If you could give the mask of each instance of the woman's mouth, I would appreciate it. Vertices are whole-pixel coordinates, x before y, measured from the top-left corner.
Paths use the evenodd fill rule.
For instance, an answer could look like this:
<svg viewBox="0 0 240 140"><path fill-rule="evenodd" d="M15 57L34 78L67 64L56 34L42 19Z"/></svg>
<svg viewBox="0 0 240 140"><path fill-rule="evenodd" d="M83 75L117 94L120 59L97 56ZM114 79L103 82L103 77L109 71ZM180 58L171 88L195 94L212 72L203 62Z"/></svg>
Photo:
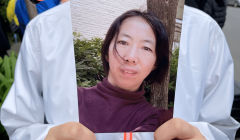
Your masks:
<svg viewBox="0 0 240 140"><path fill-rule="evenodd" d="M122 68L120 69L123 74L128 76L132 76L137 74L139 72L137 70L133 69L126 68Z"/></svg>
<svg viewBox="0 0 240 140"><path fill-rule="evenodd" d="M127 73L133 73L135 72L125 71Z"/></svg>

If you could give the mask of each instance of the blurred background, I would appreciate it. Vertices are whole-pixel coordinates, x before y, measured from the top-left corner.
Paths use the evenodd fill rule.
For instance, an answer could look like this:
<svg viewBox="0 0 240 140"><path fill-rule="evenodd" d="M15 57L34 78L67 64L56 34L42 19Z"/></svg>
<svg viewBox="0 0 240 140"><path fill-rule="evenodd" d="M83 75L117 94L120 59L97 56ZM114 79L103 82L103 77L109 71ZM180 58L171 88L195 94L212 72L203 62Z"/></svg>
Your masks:
<svg viewBox="0 0 240 140"><path fill-rule="evenodd" d="M235 94L233 106L231 114L239 123L240 121L240 0L228 0L227 5L227 12L225 24L223 28L222 28L228 43L231 53L234 63L234 94ZM240 140L240 130L237 131L236 139L239 140Z"/></svg>
<svg viewBox="0 0 240 140"><path fill-rule="evenodd" d="M1 41L0 48L0 56L2 57L5 55L9 55L11 51L15 51L17 53L19 52L21 41L23 37L26 26L29 22L32 19L38 14L39 14L59 4L61 0L50 0L40 1L42 2L35 0L0 0L0 43ZM31 2L35 2L39 4L34 4Z"/></svg>

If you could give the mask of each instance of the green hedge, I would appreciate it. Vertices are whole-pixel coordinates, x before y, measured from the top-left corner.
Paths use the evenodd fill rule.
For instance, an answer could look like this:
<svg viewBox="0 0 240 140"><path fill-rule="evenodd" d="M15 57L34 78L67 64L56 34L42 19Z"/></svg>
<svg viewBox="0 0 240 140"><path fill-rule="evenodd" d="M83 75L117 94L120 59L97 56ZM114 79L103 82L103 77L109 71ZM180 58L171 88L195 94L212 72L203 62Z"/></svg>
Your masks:
<svg viewBox="0 0 240 140"><path fill-rule="evenodd" d="M78 86L83 87L90 87L95 85L105 77L105 75L103 69L101 58L101 47L103 43L103 40L100 38L92 38L91 40L83 39L78 39L80 38L80 34L78 33L74 33L74 48L76 65L77 81Z"/></svg>

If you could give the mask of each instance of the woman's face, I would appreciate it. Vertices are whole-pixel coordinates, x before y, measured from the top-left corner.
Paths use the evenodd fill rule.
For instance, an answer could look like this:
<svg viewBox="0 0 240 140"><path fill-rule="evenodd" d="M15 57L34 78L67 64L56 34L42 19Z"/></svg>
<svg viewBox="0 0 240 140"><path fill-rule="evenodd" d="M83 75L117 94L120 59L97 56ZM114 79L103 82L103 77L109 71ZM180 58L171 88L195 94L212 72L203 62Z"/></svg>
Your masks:
<svg viewBox="0 0 240 140"><path fill-rule="evenodd" d="M145 78L146 78L155 67L154 66L156 60L156 56L155 51L156 41L154 33L151 27L147 21L141 17L132 17L123 21L122 26L121 24L118 37L116 41L116 47L118 54L124 59L121 59L118 55L114 55L113 51L115 38L111 42L109 49L108 56L105 57L109 63L109 67L110 67L109 71L108 80L112 85L129 91L137 91Z"/></svg>

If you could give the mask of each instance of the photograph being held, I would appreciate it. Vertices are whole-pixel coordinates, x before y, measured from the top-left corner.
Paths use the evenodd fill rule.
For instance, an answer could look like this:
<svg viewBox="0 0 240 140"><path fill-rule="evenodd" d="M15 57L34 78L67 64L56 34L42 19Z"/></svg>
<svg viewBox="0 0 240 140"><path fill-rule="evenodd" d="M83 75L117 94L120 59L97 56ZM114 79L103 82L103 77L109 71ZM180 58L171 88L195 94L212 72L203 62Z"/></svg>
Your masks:
<svg viewBox="0 0 240 140"><path fill-rule="evenodd" d="M192 139L203 140L205 139L198 129L181 119L176 118L172 118L173 110L167 110L151 106L145 99L144 94L144 83L151 84L155 82L161 84L167 76L169 65L169 56L168 37L165 29L161 22L152 12L148 11L143 12L136 10L130 10L121 15L113 22L106 35L102 48L102 58L104 71L107 77L105 78L95 86L88 88L78 87L78 98L79 122L68 122L51 128L45 140L87 140L85 139L92 140L96 139L94 133L134 132L155 132L154 136L155 140L162 140L178 138L181 139Z"/></svg>

